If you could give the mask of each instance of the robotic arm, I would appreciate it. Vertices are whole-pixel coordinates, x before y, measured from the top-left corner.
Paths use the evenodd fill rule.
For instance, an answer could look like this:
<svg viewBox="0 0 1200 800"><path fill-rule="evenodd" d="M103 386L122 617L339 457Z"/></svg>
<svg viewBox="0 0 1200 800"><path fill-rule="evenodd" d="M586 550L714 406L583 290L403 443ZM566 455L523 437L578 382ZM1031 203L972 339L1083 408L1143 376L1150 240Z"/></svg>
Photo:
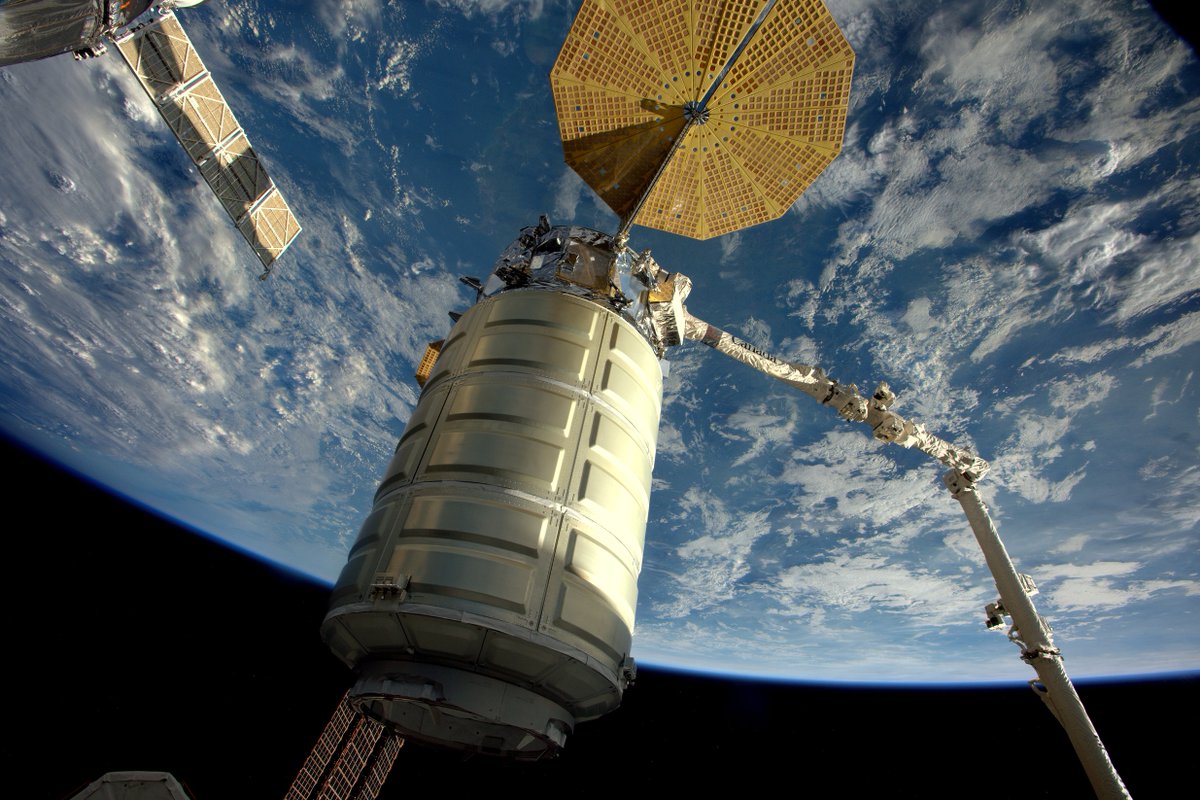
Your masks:
<svg viewBox="0 0 1200 800"><path fill-rule="evenodd" d="M896 397L886 383L879 383L870 398L863 397L855 384L843 384L825 375L821 368L791 363L761 351L744 341L689 314L685 308L684 338L701 342L724 354L806 393L823 405L831 406L844 420L867 423L876 439L909 448L914 447L974 481L981 479L990 468L987 461L930 433L922 424L909 420L889 410Z"/></svg>
<svg viewBox="0 0 1200 800"><path fill-rule="evenodd" d="M1054 645L1050 627L1035 609L1030 595L1037 593L1031 578L1016 571L975 485L989 471L988 461L929 432L923 425L890 410L896 396L885 383L880 383L869 398L862 395L854 384L842 384L826 375L820 368L792 363L766 352L690 314L682 303L692 287L688 277L658 269L647 253L643 255L658 285L648 294L653 330L663 346L679 345L685 340L697 341L809 395L823 405L832 407L844 420L868 424L875 439L922 451L949 468L943 479L952 496L960 503L994 577L1000 598L986 607L988 629L1002 629L1004 616L1012 619L1007 636L1021 648L1021 658L1035 669L1038 677L1029 683L1064 728L1097 796L1105 800L1129 800L1128 794L1062 665L1062 654Z"/></svg>

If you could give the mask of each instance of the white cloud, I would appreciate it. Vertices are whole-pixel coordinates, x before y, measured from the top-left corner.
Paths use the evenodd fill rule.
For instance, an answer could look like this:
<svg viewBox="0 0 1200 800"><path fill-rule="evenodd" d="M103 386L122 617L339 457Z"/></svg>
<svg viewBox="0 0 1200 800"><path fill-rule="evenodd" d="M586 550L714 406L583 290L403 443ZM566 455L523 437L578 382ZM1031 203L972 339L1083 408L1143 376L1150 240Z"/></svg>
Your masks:
<svg viewBox="0 0 1200 800"><path fill-rule="evenodd" d="M1147 600L1160 593L1179 592L1187 596L1200 596L1200 581L1173 579L1128 580L1130 576L1142 569L1142 564L1130 562L1093 562L1088 564L1044 565L1037 568L1041 589L1047 600L1047 604L1063 611L1109 611Z"/></svg>
<svg viewBox="0 0 1200 800"><path fill-rule="evenodd" d="M820 284L823 291L853 294L835 309L867 303L899 259L969 240L994 223L1042 206L1056 193L1074 195L1171 149L1200 124L1200 101L1154 105L1154 97L1176 83L1189 62L1186 45L1159 39L1160 30L1143 15L1083 1L1063 7L997 11L980 21L970 6L940 9L923 29L921 73L904 114L892 114L867 138L852 113L844 152L801 203L833 205L867 201L867 209L841 225L837 256L826 263ZM1012 266L979 262L969 284L949 288L960 296L945 307L961 309L947 327L974 339L971 360L981 363L1019 332L1069 315L1082 305L1095 306L1117 324L1200 291L1200 243L1190 229L1175 237L1149 237L1137 221L1146 214L1177 213L1194 219L1199 192L1188 177L1172 176L1146 196L1118 201L1079 200L1060 220L1019 240L1032 257ZM1114 47L1091 50L1087 67L1103 76L1095 95L1081 97L1056 89L1080 67L1058 55L1059 26L1051 21L1065 14ZM893 68L886 59L875 60L861 52L854 77L860 102L882 101L892 78L875 74ZM1040 150L1026 149L1021 137L1032 124L1051 126L1050 136L1069 144L1044 143ZM865 4L848 13L864 17L902 13L902 9ZM962 280L953 266L944 283ZM986 328L979 325L981 309L988 309Z"/></svg>
<svg viewBox="0 0 1200 800"><path fill-rule="evenodd" d="M1051 405L1056 410L1069 414L1104 401L1118 384L1117 378L1106 372L1096 372L1081 377L1069 376L1051 381L1048 386Z"/></svg>
<svg viewBox="0 0 1200 800"><path fill-rule="evenodd" d="M1060 222L1035 233L1026 234L1023 241L1050 260L1063 266L1065 283L1072 286L1097 286L1100 278L1113 269L1114 262L1147 243L1147 237L1124 230L1122 223L1128 223L1133 215L1130 203L1116 202L1090 205L1076 209Z"/></svg>
<svg viewBox="0 0 1200 800"><path fill-rule="evenodd" d="M405 94L411 91L412 87L411 78L412 66L421 53L421 46L415 42L403 40L399 40L392 43L390 52L382 66L381 73L376 81L375 85L378 90L390 90L397 94Z"/></svg>
<svg viewBox="0 0 1200 800"><path fill-rule="evenodd" d="M432 0L442 7L455 9L467 16L478 14L493 16L504 14L520 18L536 19L540 17L544 8L544 0Z"/></svg>
<svg viewBox="0 0 1200 800"><path fill-rule="evenodd" d="M823 562L793 566L783 570L774 584L779 601L786 606L796 602L815 607L861 613L903 613L914 617L906 622L921 626L939 626L960 621L979 606L978 590L962 586L958 580L907 564L890 563L887 559L873 555L853 557L842 554Z"/></svg>
<svg viewBox="0 0 1200 800"><path fill-rule="evenodd" d="M752 316L743 321L739 327L736 335L758 348L768 352L773 352L771 326L763 320Z"/></svg>
<svg viewBox="0 0 1200 800"><path fill-rule="evenodd" d="M930 314L932 304L929 298L923 297L910 302L907 310L901 320L904 324L908 326L912 333L919 336L926 335L938 329L938 322Z"/></svg>
<svg viewBox="0 0 1200 800"><path fill-rule="evenodd" d="M663 458L679 462L685 459L688 449L679 430L670 419L663 418L659 425L656 452L656 462Z"/></svg>
<svg viewBox="0 0 1200 800"><path fill-rule="evenodd" d="M940 9L931 15L925 27L921 50L925 65L918 87L950 92L953 98L1020 112L999 115L1003 133L1010 137L1019 134L1019 128L1057 104L1061 75L1047 45L1056 36L1063 9L1059 6L1032 7L1020 13L991 15L981 20L975 17L975 9L957 5Z"/></svg>
<svg viewBox="0 0 1200 800"><path fill-rule="evenodd" d="M1106 358L1115 352L1133 345L1135 341L1128 337L1121 336L1090 343L1083 345L1064 348L1058 351L1048 359L1052 363L1075 364L1094 364Z"/></svg>
<svg viewBox="0 0 1200 800"><path fill-rule="evenodd" d="M755 403L741 408L727 417L717 434L729 439L749 443L748 448L731 463L731 467L739 467L757 459L769 448L787 444L794 439L795 425L793 419L768 410L764 403Z"/></svg>
<svg viewBox="0 0 1200 800"><path fill-rule="evenodd" d="M564 167L558 180L554 200L553 219L563 221L573 221L576 217L578 205L589 193L590 189L574 170L568 167Z"/></svg>
<svg viewBox="0 0 1200 800"><path fill-rule="evenodd" d="M1061 222L1037 232L1024 235L1022 243L1062 271L1062 282L1072 305L1087 304L1107 311L1114 322L1122 322L1200 291L1200 234L1162 239L1141 234L1132 230L1141 214L1159 208L1175 199L1200 197L1200 185L1178 184L1169 180L1163 187L1134 201L1091 203L1074 207Z"/></svg>
<svg viewBox="0 0 1200 800"><path fill-rule="evenodd" d="M831 431L815 442L796 448L782 470L778 480L791 499L788 507L805 529L859 537L873 547L901 547L928 530L936 530L954 514L949 504L931 502L945 497L925 461L912 470L900 470L884 445L870 437L868 429L849 430L850 423L842 423L843 429Z"/></svg>
<svg viewBox="0 0 1200 800"><path fill-rule="evenodd" d="M1150 401L1150 412L1144 417L1145 421L1157 416L1160 406L1173 406L1183 400L1195 372L1189 371L1183 381L1179 382L1166 379L1157 380L1152 390ZM1167 399L1169 392L1176 395L1174 399Z"/></svg>
<svg viewBox="0 0 1200 800"><path fill-rule="evenodd" d="M1141 479L1154 483L1156 495L1155 511L1161 516L1162 522L1155 521L1154 524L1162 526L1160 532L1167 533L1175 531L1191 533L1200 528L1200 505L1197 500L1200 495L1200 464L1181 462L1177 456L1159 456L1149 460L1139 471Z"/></svg>
<svg viewBox="0 0 1200 800"><path fill-rule="evenodd" d="M1166 324L1155 328L1138 343L1147 345L1142 352L1131 364L1136 367L1142 366L1160 358L1177 352L1200 341L1200 312L1189 312Z"/></svg>
<svg viewBox="0 0 1200 800"><path fill-rule="evenodd" d="M1030 412L1021 414L1014 421L1015 430L1004 443L1000 451L992 460L992 482L1019 495L1031 503L1065 502L1086 474L1085 468L1081 467L1056 480L1046 476L1050 467L1064 452L1059 443L1072 425L1068 416L1049 416Z"/></svg>
<svg viewBox="0 0 1200 800"><path fill-rule="evenodd" d="M368 31L377 28L382 17L383 7L383 0L323 0L316 8L317 17L324 25L331 40L361 41ZM243 6L249 4L237 4Z"/></svg>
<svg viewBox="0 0 1200 800"><path fill-rule="evenodd" d="M1081 552L1091 537L1085 533L1080 533L1071 536L1049 551L1054 554L1068 554Z"/></svg>
<svg viewBox="0 0 1200 800"><path fill-rule="evenodd" d="M1064 141L1084 143L1103 142L1106 150L1095 162L1094 177L1098 179L1127 170L1180 141L1194 128L1200 101L1194 96L1180 103L1154 103L1163 92L1178 87L1180 79L1195 57L1184 40L1169 34L1163 37L1164 27L1156 15L1135 13L1098 3L1079 3L1076 8L1085 14L1115 42L1117 46L1097 49L1093 55L1101 69L1098 81L1087 95L1082 121L1077 115L1068 116L1054 133ZM1076 9L1071 9L1072 18L1077 20Z"/></svg>
<svg viewBox="0 0 1200 800"><path fill-rule="evenodd" d="M738 582L750 572L750 553L758 540L771 532L765 511L744 511L729 509L721 499L696 487L691 487L684 495L677 513L690 529L704 531L701 535L686 539L675 551L678 568L670 574L669 600L661 603L655 608L656 613L667 619L686 617L731 599L738 593Z"/></svg>
<svg viewBox="0 0 1200 800"><path fill-rule="evenodd" d="M286 171L275 174L306 229L268 282L260 282L255 258L199 177L123 66L107 58L81 67L67 59L28 65L0 87L6 106L27 108L15 134L3 144L4 186L22 183L21 202L6 206L0 258L20 278L0 293L11 409L27 398L38 411L24 423L111 465L104 471L122 490L207 530L220 531L239 544L331 579L345 555L326 533L353 533L369 504L370 479L354 486L355 474L378 475L417 396L413 386L392 378L407 371L429 340L445 333L445 310L459 301L436 256L403 253L393 240L382 253L322 192L312 196L288 192ZM420 264L421 275L395 276L379 267L392 264ZM48 106L31 100L51 84L62 102ZM49 175L68 176L77 191L63 195ZM222 501L194 503L189 492ZM34 141L55 141L54 148L34 147Z"/></svg>
<svg viewBox="0 0 1200 800"><path fill-rule="evenodd" d="M1124 350L1133 349L1138 351L1137 357L1130 362L1130 366L1138 368L1146 366L1156 360L1173 354L1200 341L1200 312L1193 311L1182 314L1172 321L1152 327L1145 335L1137 337L1122 335L1082 345L1064 348L1049 356L1050 363L1071 364L1094 364Z"/></svg>
<svg viewBox="0 0 1200 800"><path fill-rule="evenodd" d="M808 336L799 335L783 339L778 346L779 355L791 362L811 366L821 364L820 347L816 339Z"/></svg>
<svg viewBox="0 0 1200 800"><path fill-rule="evenodd" d="M733 262L742 244L742 235L739 231L720 236L719 240L721 251L720 261L722 265L727 265Z"/></svg>

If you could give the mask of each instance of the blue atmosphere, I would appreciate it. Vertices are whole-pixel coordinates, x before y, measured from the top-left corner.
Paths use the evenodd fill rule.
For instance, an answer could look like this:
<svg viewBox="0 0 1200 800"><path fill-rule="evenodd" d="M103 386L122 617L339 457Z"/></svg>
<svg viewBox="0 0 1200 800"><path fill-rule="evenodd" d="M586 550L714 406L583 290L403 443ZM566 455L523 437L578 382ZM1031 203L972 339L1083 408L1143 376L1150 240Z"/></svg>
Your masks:
<svg viewBox="0 0 1200 800"><path fill-rule="evenodd" d="M338 573L420 391L412 375L428 341L440 339L475 296L457 278L486 275L505 246L539 216L615 232L616 218L563 162L548 74L577 6L575 0L229 1L177 13L305 230L268 279L125 65L113 54L79 63L65 56L0 70L0 431L116 492L235 548L330 584ZM1032 576L1071 675L1082 679L1200 671L1200 380L1200 67L1194 51L1143 2L830 0L827 5L857 53L844 151L782 219L702 242L635 227L629 244L693 278L690 311L762 348L869 390L884 380L898 393L895 409L988 459L994 467L980 487L1018 569ZM803 681L886 684L1012 682L1033 677L1003 634L984 630L984 607L997 593L961 511L941 485L942 467L921 454L885 445L794 391L694 343L670 351L633 653L639 662L680 670Z"/></svg>

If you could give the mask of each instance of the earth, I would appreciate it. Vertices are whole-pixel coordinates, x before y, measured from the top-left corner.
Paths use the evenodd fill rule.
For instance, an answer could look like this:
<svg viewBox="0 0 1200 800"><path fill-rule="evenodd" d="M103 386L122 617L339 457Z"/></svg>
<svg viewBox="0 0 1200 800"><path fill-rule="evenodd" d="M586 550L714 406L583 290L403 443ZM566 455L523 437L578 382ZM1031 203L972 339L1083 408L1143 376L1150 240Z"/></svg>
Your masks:
<svg viewBox="0 0 1200 800"><path fill-rule="evenodd" d="M614 232L617 219L563 162L547 75L577 7L575 0L277 1L248 0L180 10L179 17L305 230L268 279L132 76L115 54L78 63L66 56L0 69L0 431L122 495L242 551L329 584L336 577L420 391L412 376L427 342L442 338L475 296L457 278L485 276L504 247L539 216ZM782 219L702 242L635 227L630 244L692 277L691 312L763 348L869 390L884 380L899 394L895 409L993 463L980 487L1019 570L1031 575L1073 677L1129 676L1200 670L1200 437L1200 64L1192 47L1144 2L832 0L827 5L858 54L843 152ZM670 350L633 654L641 663L714 673L790 679L897 683L1013 682L1033 676L1003 635L985 630L983 608L997 593L961 511L941 485L942 467L919 453L884 445L809 399L697 344Z"/></svg>

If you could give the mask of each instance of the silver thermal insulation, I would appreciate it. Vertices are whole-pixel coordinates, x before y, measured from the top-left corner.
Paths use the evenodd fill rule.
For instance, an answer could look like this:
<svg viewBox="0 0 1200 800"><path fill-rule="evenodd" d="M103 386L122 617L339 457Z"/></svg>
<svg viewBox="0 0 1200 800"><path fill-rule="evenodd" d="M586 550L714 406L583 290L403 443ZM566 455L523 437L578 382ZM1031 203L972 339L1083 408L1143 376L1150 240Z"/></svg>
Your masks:
<svg viewBox="0 0 1200 800"><path fill-rule="evenodd" d="M639 253L621 244L613 237L600 231L573 225L554 226L543 216L539 225L523 228L517 238L503 252L479 292L480 299L513 290L547 290L582 297L612 310L634 326L661 357L666 348L682 343L683 301L691 287L686 277L661 270L647 249Z"/></svg>
<svg viewBox="0 0 1200 800"><path fill-rule="evenodd" d="M0 5L0 67L87 49L101 44L103 38L140 15L152 4L152 0L4 0Z"/></svg>

